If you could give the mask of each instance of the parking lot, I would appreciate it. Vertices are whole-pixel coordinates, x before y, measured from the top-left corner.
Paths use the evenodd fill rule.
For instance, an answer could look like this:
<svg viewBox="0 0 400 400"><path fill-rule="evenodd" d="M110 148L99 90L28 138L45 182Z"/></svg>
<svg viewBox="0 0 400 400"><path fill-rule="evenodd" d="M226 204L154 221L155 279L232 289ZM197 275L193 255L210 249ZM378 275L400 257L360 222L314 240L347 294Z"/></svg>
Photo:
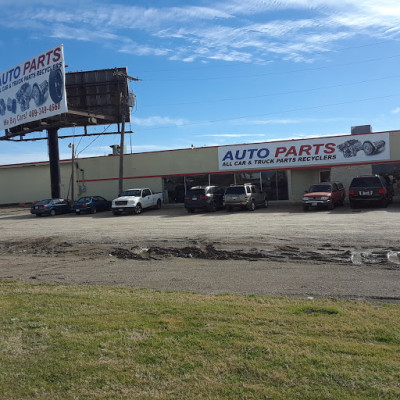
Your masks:
<svg viewBox="0 0 400 400"><path fill-rule="evenodd" d="M84 284L126 285L167 290L190 291L208 294L224 293L297 296L304 297L331 297L388 301L400 301L400 247L399 238L400 204L396 202L385 208L363 208L352 210L347 206L339 207L331 211L319 210L304 212L301 205L283 205L271 204L267 209L261 208L254 211L218 211L214 213L198 212L189 215L182 206L169 206L156 210L149 210L140 215L113 216L111 212L82 215L69 214L38 218L30 214L27 208L0 208L0 278L25 280L35 282L54 282Z"/></svg>

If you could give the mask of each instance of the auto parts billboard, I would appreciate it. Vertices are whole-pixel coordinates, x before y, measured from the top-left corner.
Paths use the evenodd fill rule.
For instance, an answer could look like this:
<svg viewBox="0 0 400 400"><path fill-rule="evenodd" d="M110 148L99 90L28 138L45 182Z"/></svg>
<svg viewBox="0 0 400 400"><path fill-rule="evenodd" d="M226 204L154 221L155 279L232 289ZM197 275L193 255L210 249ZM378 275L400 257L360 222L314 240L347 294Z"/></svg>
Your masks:
<svg viewBox="0 0 400 400"><path fill-rule="evenodd" d="M218 147L219 170L264 169L271 169L314 166L319 165L337 165L357 163L363 163L390 160L389 132L363 135L342 136L325 138L296 140Z"/></svg>
<svg viewBox="0 0 400 400"><path fill-rule="evenodd" d="M9 129L15 126L68 112L65 85L65 67L63 45L59 45L4 72L0 73L0 130Z"/></svg>

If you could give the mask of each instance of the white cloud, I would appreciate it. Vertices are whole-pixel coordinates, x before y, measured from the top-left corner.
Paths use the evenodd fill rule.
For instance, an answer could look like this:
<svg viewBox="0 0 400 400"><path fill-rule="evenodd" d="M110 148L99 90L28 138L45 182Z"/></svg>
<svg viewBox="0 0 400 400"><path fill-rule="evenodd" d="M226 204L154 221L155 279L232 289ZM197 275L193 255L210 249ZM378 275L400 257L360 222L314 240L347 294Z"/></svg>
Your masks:
<svg viewBox="0 0 400 400"><path fill-rule="evenodd" d="M382 39L383 38L400 38L400 7L397 0L340 0L249 0L245 2L238 0L205 1L203 6L184 5L179 7L144 7L116 4L103 5L94 1L79 2L74 0L68 3L42 1L26 2L22 13L19 5L3 0L1 24L9 28L32 30L31 36L49 36L66 39L97 42L107 46L112 45L116 51L143 56L149 55L190 62L197 59L206 60L215 59L228 61L261 63L271 58L280 58L296 61L313 61L318 53L330 52L336 43L353 36L360 35ZM305 15L309 18L276 18L277 15L297 15ZM295 12L283 14L284 10Z"/></svg>
<svg viewBox="0 0 400 400"><path fill-rule="evenodd" d="M400 107L398 107L392 110L393 115L394 114L399 114L400 112Z"/></svg>
<svg viewBox="0 0 400 400"><path fill-rule="evenodd" d="M196 135L199 137L208 137L227 138L232 138L251 137L265 137L265 135L263 134L207 134L203 135Z"/></svg>
<svg viewBox="0 0 400 400"><path fill-rule="evenodd" d="M150 116L152 117L142 118L134 117L132 121L132 125L135 126L135 125L145 127L171 126L181 126L185 124L186 122L184 119L180 118L175 118L156 116Z"/></svg>

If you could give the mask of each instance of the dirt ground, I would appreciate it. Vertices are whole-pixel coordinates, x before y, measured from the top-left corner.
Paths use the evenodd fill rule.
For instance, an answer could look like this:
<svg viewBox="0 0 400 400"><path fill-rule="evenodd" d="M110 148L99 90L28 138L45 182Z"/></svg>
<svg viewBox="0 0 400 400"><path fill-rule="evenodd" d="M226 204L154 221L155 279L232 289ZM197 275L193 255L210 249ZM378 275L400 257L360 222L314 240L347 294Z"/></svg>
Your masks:
<svg viewBox="0 0 400 400"><path fill-rule="evenodd" d="M170 206L157 210L149 210L140 215L114 216L109 212L78 216L74 214L38 218L30 214L28 207L0 208L0 279L16 279L24 281L81 284L125 285L134 287L213 294L226 293L282 296L342 298L392 302L400 302L400 203L395 203L386 208L365 208L353 210L346 206L330 211L315 211L303 212L300 205L281 206L272 204L268 209L258 209L254 212L244 211L188 214L182 206Z"/></svg>

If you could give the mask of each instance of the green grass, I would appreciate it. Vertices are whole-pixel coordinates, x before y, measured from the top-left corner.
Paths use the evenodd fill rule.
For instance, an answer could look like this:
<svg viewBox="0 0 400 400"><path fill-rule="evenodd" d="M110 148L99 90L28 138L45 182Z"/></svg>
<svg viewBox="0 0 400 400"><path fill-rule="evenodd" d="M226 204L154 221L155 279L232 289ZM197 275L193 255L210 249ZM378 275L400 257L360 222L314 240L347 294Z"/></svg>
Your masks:
<svg viewBox="0 0 400 400"><path fill-rule="evenodd" d="M209 296L114 287L53 285L0 281L0 399L36 399L245 399L400 399L400 307L396 305L345 301L261 297L257 296L242 297L230 295Z"/></svg>

